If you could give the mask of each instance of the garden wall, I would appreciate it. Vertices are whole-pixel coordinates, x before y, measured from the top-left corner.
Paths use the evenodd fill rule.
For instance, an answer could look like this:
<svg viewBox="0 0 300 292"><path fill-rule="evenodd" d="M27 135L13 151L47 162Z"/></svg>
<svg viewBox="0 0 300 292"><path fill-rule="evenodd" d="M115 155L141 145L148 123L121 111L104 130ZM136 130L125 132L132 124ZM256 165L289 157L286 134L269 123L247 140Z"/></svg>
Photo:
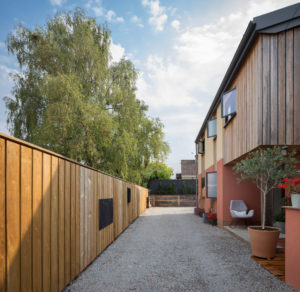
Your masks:
<svg viewBox="0 0 300 292"><path fill-rule="evenodd" d="M192 195L150 195L150 202L152 207L195 207L196 205L196 197L193 193Z"/></svg>
<svg viewBox="0 0 300 292"><path fill-rule="evenodd" d="M160 180L156 179L158 180L152 180L150 183L150 193L153 194L161 194L159 195L166 194L170 195L189 194L196 194L196 184L197 180L196 179L192 179L170 180Z"/></svg>
<svg viewBox="0 0 300 292"><path fill-rule="evenodd" d="M60 291L71 281L75 278L125 229L145 210L148 194L148 190L73 161L50 151L0 133L0 291Z"/></svg>

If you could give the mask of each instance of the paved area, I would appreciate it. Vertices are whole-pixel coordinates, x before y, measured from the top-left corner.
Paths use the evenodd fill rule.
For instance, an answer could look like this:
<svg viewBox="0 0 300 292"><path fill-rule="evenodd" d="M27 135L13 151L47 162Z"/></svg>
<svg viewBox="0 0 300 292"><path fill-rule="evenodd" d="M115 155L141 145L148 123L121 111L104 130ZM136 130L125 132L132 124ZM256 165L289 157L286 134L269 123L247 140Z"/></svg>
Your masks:
<svg viewBox="0 0 300 292"><path fill-rule="evenodd" d="M249 257L251 253L249 245L239 240L228 232L217 227L202 223L202 218L193 215L193 208L150 208L140 217L70 285L65 291L183 291L214 291L218 292L227 291L296 291L277 279Z"/></svg>
<svg viewBox="0 0 300 292"><path fill-rule="evenodd" d="M225 226L224 228L228 230L230 232L234 234L246 242L248 242L250 245L250 240L248 230L246 226ZM285 234L280 233L280 238L285 238Z"/></svg>

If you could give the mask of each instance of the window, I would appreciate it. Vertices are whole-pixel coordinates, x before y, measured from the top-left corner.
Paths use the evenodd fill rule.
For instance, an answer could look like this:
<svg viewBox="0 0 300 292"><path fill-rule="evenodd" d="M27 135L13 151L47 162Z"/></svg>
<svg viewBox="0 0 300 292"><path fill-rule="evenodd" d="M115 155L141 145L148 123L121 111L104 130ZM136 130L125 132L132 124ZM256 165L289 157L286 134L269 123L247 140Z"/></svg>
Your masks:
<svg viewBox="0 0 300 292"><path fill-rule="evenodd" d="M203 141L199 141L198 146L198 153L201 154L205 153L205 140L201 140Z"/></svg>
<svg viewBox="0 0 300 292"><path fill-rule="evenodd" d="M207 137L210 138L208 137L213 137L217 136L217 119L215 118L213 119L212 119L208 121L207 130Z"/></svg>
<svg viewBox="0 0 300 292"><path fill-rule="evenodd" d="M202 177L201 180L201 189L205 188L205 177Z"/></svg>
<svg viewBox="0 0 300 292"><path fill-rule="evenodd" d="M207 198L217 198L217 172L207 172L206 175L206 192Z"/></svg>
<svg viewBox="0 0 300 292"><path fill-rule="evenodd" d="M236 113L236 88L233 89L224 93L222 97L222 118L227 117L233 117Z"/></svg>

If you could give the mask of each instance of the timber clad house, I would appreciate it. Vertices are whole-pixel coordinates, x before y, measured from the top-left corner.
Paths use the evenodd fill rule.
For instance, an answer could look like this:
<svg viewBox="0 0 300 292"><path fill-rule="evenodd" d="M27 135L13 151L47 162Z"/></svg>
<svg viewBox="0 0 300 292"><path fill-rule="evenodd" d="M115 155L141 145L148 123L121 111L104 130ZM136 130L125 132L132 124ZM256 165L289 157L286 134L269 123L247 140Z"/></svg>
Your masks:
<svg viewBox="0 0 300 292"><path fill-rule="evenodd" d="M240 43L210 108L195 141L197 150L198 182L198 208L204 208L206 213L212 208L217 214L219 226L227 225L233 222L230 213L230 200L244 200L249 209L254 209L253 222L260 222L260 194L255 185L248 181L237 184L232 168L236 162L243 158L248 153L261 147L278 145L279 146L288 146L288 151L294 149L298 150L297 156L299 160L300 148L300 3L276 11L256 17L249 24ZM278 198L268 204L278 205Z"/></svg>

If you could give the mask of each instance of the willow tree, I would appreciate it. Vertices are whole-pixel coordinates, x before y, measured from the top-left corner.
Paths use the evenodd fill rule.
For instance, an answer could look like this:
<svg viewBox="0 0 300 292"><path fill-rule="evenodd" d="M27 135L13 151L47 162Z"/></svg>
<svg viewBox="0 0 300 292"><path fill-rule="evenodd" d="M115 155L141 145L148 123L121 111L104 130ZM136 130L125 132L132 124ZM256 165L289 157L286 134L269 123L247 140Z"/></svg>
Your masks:
<svg viewBox="0 0 300 292"><path fill-rule="evenodd" d="M110 46L110 31L106 25L100 26L94 18L87 17L84 11L77 8L74 12L60 13L48 21L44 27L35 27L32 31L20 24L16 30L7 37L7 45L9 53L16 55L20 68L20 72L13 75L14 85L12 92L13 98L5 97L8 114L7 124L12 135L51 150L79 161L137 183L141 182L142 174L150 161L163 160L169 151L169 147L164 140L163 126L159 120L148 118L147 113L147 106L141 101L136 98L136 83L137 73L132 63L128 60L123 59L116 63L111 63Z"/></svg>

